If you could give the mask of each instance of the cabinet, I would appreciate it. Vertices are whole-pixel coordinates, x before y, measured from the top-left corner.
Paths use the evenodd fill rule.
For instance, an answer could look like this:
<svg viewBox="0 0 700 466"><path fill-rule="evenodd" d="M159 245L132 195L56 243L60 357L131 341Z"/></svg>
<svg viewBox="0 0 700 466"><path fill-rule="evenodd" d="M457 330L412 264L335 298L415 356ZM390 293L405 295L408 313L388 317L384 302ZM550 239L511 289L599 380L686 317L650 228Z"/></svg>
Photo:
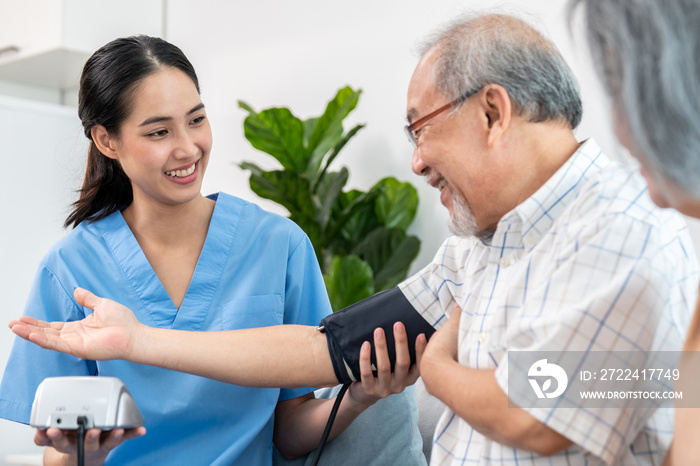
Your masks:
<svg viewBox="0 0 700 466"><path fill-rule="evenodd" d="M162 36L164 31L165 0L121 0L117 1L97 0L0 0L0 80L16 82L27 85L47 87L64 90L77 88L84 63L97 48L118 37L139 34Z"/></svg>

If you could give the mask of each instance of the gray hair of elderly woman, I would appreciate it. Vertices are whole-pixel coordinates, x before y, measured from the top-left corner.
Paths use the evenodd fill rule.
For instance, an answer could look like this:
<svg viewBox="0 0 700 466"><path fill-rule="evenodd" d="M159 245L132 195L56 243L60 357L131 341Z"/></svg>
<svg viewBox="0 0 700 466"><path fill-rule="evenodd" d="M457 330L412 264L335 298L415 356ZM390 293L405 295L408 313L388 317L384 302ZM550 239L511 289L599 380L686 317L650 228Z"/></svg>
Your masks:
<svg viewBox="0 0 700 466"><path fill-rule="evenodd" d="M532 122L559 120L567 122L573 130L581 121L582 105L578 86L572 72L555 46L525 21L511 16L499 14L461 16L428 39L420 50L421 55L436 46L438 53L433 70L435 86L439 92L451 99L479 89L488 84L499 84L506 90L518 114L526 117Z"/></svg>
<svg viewBox="0 0 700 466"><path fill-rule="evenodd" d="M570 7L572 14L578 6L582 6L591 53L611 98L616 117L622 120L633 153L663 176L694 197L700 197L700 3L695 0L572 0Z"/></svg>

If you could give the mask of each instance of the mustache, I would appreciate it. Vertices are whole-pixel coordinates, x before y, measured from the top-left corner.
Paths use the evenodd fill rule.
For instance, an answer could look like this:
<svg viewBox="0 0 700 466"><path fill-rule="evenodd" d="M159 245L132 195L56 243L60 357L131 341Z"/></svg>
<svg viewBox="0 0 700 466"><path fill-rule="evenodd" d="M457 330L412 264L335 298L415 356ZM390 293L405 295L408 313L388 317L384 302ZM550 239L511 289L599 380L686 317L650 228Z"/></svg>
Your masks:
<svg viewBox="0 0 700 466"><path fill-rule="evenodd" d="M430 170L423 175L425 182L434 187L438 186L442 181L446 184L448 188L451 187L447 183L445 179L440 172Z"/></svg>

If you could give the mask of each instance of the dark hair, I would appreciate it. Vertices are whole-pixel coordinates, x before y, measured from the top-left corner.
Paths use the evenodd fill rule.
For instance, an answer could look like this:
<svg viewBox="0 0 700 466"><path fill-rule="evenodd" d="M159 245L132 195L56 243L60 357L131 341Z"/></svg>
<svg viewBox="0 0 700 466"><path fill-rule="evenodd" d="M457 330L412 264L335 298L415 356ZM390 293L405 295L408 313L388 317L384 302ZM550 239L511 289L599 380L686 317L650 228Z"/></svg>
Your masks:
<svg viewBox="0 0 700 466"><path fill-rule="evenodd" d="M97 148L91 136L91 129L96 125L102 125L111 134L119 136L120 126L128 116L131 109L133 94L141 81L159 69L165 67L171 67L181 70L191 78L199 92L199 84L194 68L180 49L160 38L141 35L117 39L103 46L90 57L83 68L80 83L78 112L86 137L91 140L88 154L86 171L79 199L73 204L73 208L63 227L79 225L84 220L99 220L130 204L133 199L132 184L118 162L103 155Z"/></svg>

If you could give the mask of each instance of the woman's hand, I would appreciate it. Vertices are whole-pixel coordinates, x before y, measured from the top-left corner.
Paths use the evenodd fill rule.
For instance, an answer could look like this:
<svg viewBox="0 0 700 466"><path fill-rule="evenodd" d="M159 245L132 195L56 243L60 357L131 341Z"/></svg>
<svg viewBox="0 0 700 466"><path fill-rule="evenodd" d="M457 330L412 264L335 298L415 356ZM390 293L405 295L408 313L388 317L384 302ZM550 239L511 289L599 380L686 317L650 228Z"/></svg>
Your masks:
<svg viewBox="0 0 700 466"><path fill-rule="evenodd" d="M110 451L125 441L145 435L146 430L143 426L132 429L115 429L103 432L99 429L90 429L86 431L84 442L84 453L85 465L102 465ZM66 431L55 428L50 428L45 430L37 430L34 439L35 444L52 448L56 451L47 451L45 458L48 464L52 463L52 457L67 455L77 459L77 431Z"/></svg>
<svg viewBox="0 0 700 466"><path fill-rule="evenodd" d="M44 348L74 355L83 359L95 360L126 359L133 346L133 340L142 326L135 317L131 310L111 300L100 298L85 289L77 288L73 294L78 304L95 311L81 321L69 322L46 322L24 316L18 321L11 321L9 326L15 334Z"/></svg>
<svg viewBox="0 0 700 466"><path fill-rule="evenodd" d="M394 333L396 357L394 372L392 373L384 331L380 327L374 331L374 338L377 366L377 377L374 377L371 365L371 346L369 340L364 343L360 352L360 366L361 380L352 384L348 391L348 395L355 403L366 407L373 404L380 399L396 393L401 393L406 387L415 383L420 374L418 364L411 366L407 335L404 325L398 321L394 326ZM416 338L416 357L419 362L427 344L426 336L422 334Z"/></svg>

